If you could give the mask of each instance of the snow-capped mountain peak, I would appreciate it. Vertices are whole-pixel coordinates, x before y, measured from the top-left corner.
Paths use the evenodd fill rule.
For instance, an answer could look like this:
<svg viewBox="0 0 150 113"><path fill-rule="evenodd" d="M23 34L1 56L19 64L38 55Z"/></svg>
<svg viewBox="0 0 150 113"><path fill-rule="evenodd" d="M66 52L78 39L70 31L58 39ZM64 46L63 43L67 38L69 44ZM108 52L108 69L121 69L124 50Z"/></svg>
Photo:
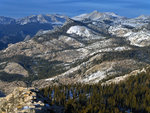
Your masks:
<svg viewBox="0 0 150 113"><path fill-rule="evenodd" d="M138 17L135 19L147 20L145 19L150 19L150 16L144 15L142 15Z"/></svg>
<svg viewBox="0 0 150 113"><path fill-rule="evenodd" d="M16 21L15 20L15 19L7 17L1 16L0 17L0 24L10 24Z"/></svg>
<svg viewBox="0 0 150 113"><path fill-rule="evenodd" d="M26 25L24 24L33 23L39 23L46 24L44 23L49 24L63 24L67 18L66 16L56 15L57 14L50 15L46 14L48 15L44 15L40 14L41 15L34 15L26 17L16 20L17 24Z"/></svg>
<svg viewBox="0 0 150 113"><path fill-rule="evenodd" d="M125 18L117 15L117 14L110 12L102 12L104 13L99 12L96 10L88 14L83 14L72 18L75 20L81 20L79 21L87 19L94 21L103 20L112 19L116 19L116 18L120 19L123 18L121 19Z"/></svg>

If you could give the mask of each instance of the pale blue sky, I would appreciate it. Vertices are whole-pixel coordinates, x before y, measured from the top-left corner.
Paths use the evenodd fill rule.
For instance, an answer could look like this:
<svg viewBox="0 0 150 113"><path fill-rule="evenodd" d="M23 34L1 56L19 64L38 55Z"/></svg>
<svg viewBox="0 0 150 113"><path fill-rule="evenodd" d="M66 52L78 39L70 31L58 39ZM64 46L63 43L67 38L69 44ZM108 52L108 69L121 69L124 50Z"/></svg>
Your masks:
<svg viewBox="0 0 150 113"><path fill-rule="evenodd" d="M0 16L5 16L14 17L16 18L30 15L37 14L54 14L54 13L67 15L68 16L75 16L83 13L87 13L97 10L101 12L113 12L118 14L119 15L129 17L135 17L143 14L148 15L150 15L150 0L0 0Z"/></svg>

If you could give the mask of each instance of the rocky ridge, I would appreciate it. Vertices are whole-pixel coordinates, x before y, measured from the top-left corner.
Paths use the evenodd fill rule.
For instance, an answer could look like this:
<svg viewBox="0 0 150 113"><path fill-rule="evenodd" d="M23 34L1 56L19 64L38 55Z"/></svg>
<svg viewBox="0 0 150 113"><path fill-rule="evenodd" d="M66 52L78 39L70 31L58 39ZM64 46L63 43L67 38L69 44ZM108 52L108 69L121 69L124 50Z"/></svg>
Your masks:
<svg viewBox="0 0 150 113"><path fill-rule="evenodd" d="M41 14L39 15L33 15L21 18L15 19L8 17L0 16L0 24L5 24L3 25L8 24L16 24L23 25L31 23L39 23L43 24L47 23L52 24L58 24L62 25L66 20L68 17L67 17L63 15L55 14L50 14L52 15L48 14Z"/></svg>
<svg viewBox="0 0 150 113"><path fill-rule="evenodd" d="M102 85L109 85L114 84L118 84L122 82L126 82L125 81L129 79L127 78L130 78L132 76L138 76L142 73L146 73L146 69L144 68L141 70L135 70L130 73L123 76L117 77L114 78L102 83Z"/></svg>
<svg viewBox="0 0 150 113"><path fill-rule="evenodd" d="M51 108L49 104L46 103L48 103L48 99L47 99L40 94L39 90L34 88L28 88L19 87L15 88L13 92L5 97L4 98L0 98L0 112L3 113L26 113L24 112L31 113L49 113Z"/></svg>

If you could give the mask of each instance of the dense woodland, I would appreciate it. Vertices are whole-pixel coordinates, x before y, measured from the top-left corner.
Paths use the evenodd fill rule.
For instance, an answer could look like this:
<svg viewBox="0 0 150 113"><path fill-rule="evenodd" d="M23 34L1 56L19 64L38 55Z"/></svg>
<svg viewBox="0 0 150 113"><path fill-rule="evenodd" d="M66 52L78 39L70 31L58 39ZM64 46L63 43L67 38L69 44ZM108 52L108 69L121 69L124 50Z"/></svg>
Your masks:
<svg viewBox="0 0 150 113"><path fill-rule="evenodd" d="M41 91L44 95L50 99L50 103L48 104L52 105L63 106L64 108L64 112L67 113L125 113L131 111L129 112L136 113L149 113L150 111L150 68L148 68L146 73L142 73L138 75L134 76L132 76L127 80L126 81L119 84L114 84L102 86L101 83L93 85L81 85L83 84L70 85L52 86L41 89Z"/></svg>

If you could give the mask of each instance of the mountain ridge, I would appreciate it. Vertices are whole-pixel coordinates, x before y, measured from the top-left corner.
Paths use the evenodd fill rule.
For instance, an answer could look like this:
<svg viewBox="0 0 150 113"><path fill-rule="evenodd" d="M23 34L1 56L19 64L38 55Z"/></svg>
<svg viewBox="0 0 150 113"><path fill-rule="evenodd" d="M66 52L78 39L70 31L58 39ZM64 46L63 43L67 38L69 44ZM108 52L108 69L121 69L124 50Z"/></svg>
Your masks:
<svg viewBox="0 0 150 113"><path fill-rule="evenodd" d="M5 49L8 45L12 43L12 44L25 40L27 40L34 36L38 31L43 30L50 30L57 26L62 26L65 21L66 21L68 17L61 15L57 15L53 14L55 15L34 15L18 19L14 19L5 17L0 17L0 25L1 23L0 30L0 50L3 49Z"/></svg>
<svg viewBox="0 0 150 113"><path fill-rule="evenodd" d="M27 23L29 22L30 24L32 22L39 23L37 22L42 23L48 23L52 22L51 19L56 20L54 21L58 21L57 18L60 19L65 22L64 18L67 18L67 16L58 14L41 14L37 15L33 15L19 18L16 19L16 18L1 16L0 17L0 24L11 24L11 23L15 24L16 22L16 24L25 25L22 23L28 24ZM46 20L42 20L42 18L45 19L47 18L47 22ZM26 21L28 20L30 20L26 23L24 22ZM41 21L40 19L41 17ZM62 22L61 24L63 24Z"/></svg>

